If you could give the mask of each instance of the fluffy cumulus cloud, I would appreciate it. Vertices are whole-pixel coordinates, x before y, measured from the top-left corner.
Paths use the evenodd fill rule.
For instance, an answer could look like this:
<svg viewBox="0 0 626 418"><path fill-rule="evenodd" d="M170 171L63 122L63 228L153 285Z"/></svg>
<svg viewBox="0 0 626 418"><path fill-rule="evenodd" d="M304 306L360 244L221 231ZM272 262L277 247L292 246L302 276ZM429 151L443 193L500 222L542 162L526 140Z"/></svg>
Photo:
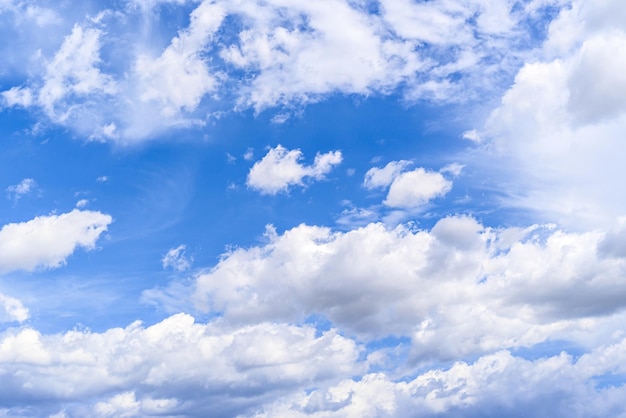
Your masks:
<svg viewBox="0 0 626 418"><path fill-rule="evenodd" d="M522 62L525 53L541 39L530 36L528 26L540 28L546 12L563 6L559 0L526 2L522 4L482 0L417 2L405 1L384 1L378 2L335 0L319 2L273 0L264 2L208 1L199 2L171 1L126 2L94 14L94 10L61 11L75 19L72 27L53 10L38 8L26 2L9 2L12 15L27 16L55 29L47 39L32 38L16 27L8 35L19 38L26 47L14 60L19 60L29 71L17 75L24 83L8 85L2 93L4 106L39 107L53 122L70 127L85 137L126 142L149 138L168 128L204 124L215 107L225 110L254 108L257 112L277 106L287 108L277 116L283 119L293 107L322 100L330 94L387 94L401 89L408 100L465 101L485 91L499 91ZM187 17L175 34L163 34L158 31L161 7L183 13Z"/></svg>
<svg viewBox="0 0 626 418"><path fill-rule="evenodd" d="M153 415L184 416L236 416L277 396L315 383L336 382L362 370L357 363L360 349L354 342L339 335L334 329L317 336L315 328L263 323L237 328L224 328L215 323L195 323L194 318L185 314L177 314L149 327L134 323L124 328L114 328L101 333L74 330L61 334L43 335L32 328L11 329L0 334L0 400L4 406L42 416L57 414L68 417L93 416L149 416ZM51 405L32 405L29 400L40 397L56 401ZM91 405L84 400L97 399Z"/></svg>
<svg viewBox="0 0 626 418"><path fill-rule="evenodd" d="M400 174L391 184L387 197L383 203L387 206L406 209L420 206L426 203L431 199L442 196L451 190L452 186L452 182L448 180L440 173L428 171L422 168Z"/></svg>
<svg viewBox="0 0 626 418"><path fill-rule="evenodd" d="M457 163L446 166L439 172L430 171L420 167L411 171L404 171L413 163L402 160L389 162L385 167L373 167L366 172L363 186L368 189L389 189L386 199L382 202L385 206L402 209L415 209L423 206L432 199L446 195L452 189L452 181L443 177L442 172L458 177L463 167Z"/></svg>
<svg viewBox="0 0 626 418"><path fill-rule="evenodd" d="M54 268L64 264L67 258L79 247L93 249L98 239L112 221L111 216L93 211L82 211L76 209L70 212L58 215L39 216L27 222L5 224L0 230L0 274L15 270L21 270L32 271L39 268Z"/></svg>
<svg viewBox="0 0 626 418"><path fill-rule="evenodd" d="M498 229L486 228L470 217L443 218L430 230L390 229L376 223L350 232L334 232L320 227L300 226L280 235L269 229L270 244L228 252L212 270L197 276L196 297L215 319L201 324L188 314L177 314L146 328L139 322L101 332L79 330L47 335L29 327L13 328L0 333L0 400L11 410L42 416L148 416L153 415L331 417L387 416L391 417L484 416L496 410L507 416L537 415L562 416L613 416L624 408L624 386L610 383L624 373L625 334L614 331L624 320L624 257L602 249L615 235L599 233L565 233L550 226ZM533 359L515 353L519 350L555 340L567 340L584 351L584 355L550 354ZM314 318L330 321L325 331L308 324ZM397 344L377 346L385 338L401 338ZM32 404L31 399L47 398L46 404Z"/></svg>
<svg viewBox="0 0 626 418"><path fill-rule="evenodd" d="M623 194L615 192L621 188L621 178L625 175L620 157L624 150L623 136L626 120L626 80L622 71L626 47L626 26L617 16L624 16L617 1L607 1L598 6L582 1L574 1L569 9L562 11L549 27L548 37L537 60L524 65L517 74L513 85L503 96L500 106L493 111L483 131L476 134L487 142L477 164L491 165L492 176L505 179L507 190L506 204L531 209L539 216L575 227L605 226L618 216L622 216L625 203Z"/></svg>
<svg viewBox="0 0 626 418"><path fill-rule="evenodd" d="M308 166L301 163L304 154L299 150L289 150L280 145L270 149L266 155L251 168L247 178L247 185L252 188L264 194L274 195L278 193L288 191L291 186L304 186L304 179L322 180L334 167L342 162L342 155L340 151L333 151L321 154L316 154L313 164Z"/></svg>
<svg viewBox="0 0 626 418"><path fill-rule="evenodd" d="M410 336L414 343L411 355L416 360L448 359L503 348L528 346L575 332L586 333L591 323L600 326L605 316L617 315L623 308L626 291L621 279L626 266L622 257L597 251L607 241L602 233L570 234L544 227L501 229L486 228L471 217L449 217L441 220L429 231L413 231L403 226L391 229L376 223L341 234L325 228L301 225L278 236L272 229L268 230L269 245L229 252L212 270L197 277L196 298L201 308L220 313L225 321L235 324L249 324L259 320L294 322L301 321L312 315L321 315L351 334L371 339L393 336Z"/></svg>
<svg viewBox="0 0 626 418"><path fill-rule="evenodd" d="M113 220L108 214L83 209L99 197L80 200L72 211L4 225L0 231L0 416L100 417L171 416L200 417L433 417L518 416L591 417L624 416L626 405L626 220L623 188L626 120L626 12L622 1L552 0L505 1L483 0L286 1L164 0L118 2L108 10L56 11L22 0L0 1L1 33L24 48L1 49L2 106L26 109L87 138L118 141L143 140L173 127L205 125L211 116L228 111L276 111L278 123L303 106L336 94L381 95L397 93L407 101L465 102L484 95L486 104L501 96L482 121L463 127L466 149L447 156L456 162L438 170L416 166L411 155L368 170L358 190L378 199L380 205L362 209L345 200L339 230L305 223L279 231L268 225L264 239L246 247L231 247L211 266L188 273L187 280L143 291L143 301L176 313L147 325L129 320L119 327L51 332L34 327L37 307L17 289L6 290L15 271L44 272L64 265L78 249L93 250ZM254 161L245 184L261 194L275 195L325 179L344 157L340 151L320 152L309 162L300 150L277 146L260 159L249 147L243 160ZM531 211L533 221L517 228L488 214L450 210L441 218L418 217L456 184L469 184L468 190L496 190L498 206ZM183 244L155 256L164 268L187 273L193 261ZM5 191L17 208L37 186L33 179L17 177ZM375 223L380 211L414 215L415 223ZM156 29L166 16L183 18L165 32ZM109 177L91 174L95 186L103 187Z"/></svg>
<svg viewBox="0 0 626 418"><path fill-rule="evenodd" d="M618 352L624 348L625 340L600 348L576 360L565 353L532 361L513 356L509 351L501 351L481 357L473 363L459 362L446 370L430 370L408 381L396 382L381 373L364 375L360 380L345 380L336 385L315 390L308 394L302 393L275 402L253 416L258 418L278 416L294 418L315 417L430 417L451 416L460 417L493 416L496 410L498 416L516 417L539 416L620 416L623 410L625 389L621 387L601 388L587 383L594 378L601 378L604 374L623 373L622 367L617 364L624 358ZM598 359L608 355L616 360L589 367L589 362L595 363Z"/></svg>

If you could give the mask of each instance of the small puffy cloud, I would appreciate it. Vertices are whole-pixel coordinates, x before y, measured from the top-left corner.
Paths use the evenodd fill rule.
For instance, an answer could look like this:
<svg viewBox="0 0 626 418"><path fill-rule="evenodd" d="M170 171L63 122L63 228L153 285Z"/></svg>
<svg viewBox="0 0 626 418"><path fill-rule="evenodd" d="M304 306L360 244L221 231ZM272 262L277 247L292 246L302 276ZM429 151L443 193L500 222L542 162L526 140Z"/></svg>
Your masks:
<svg viewBox="0 0 626 418"><path fill-rule="evenodd" d="M15 298L0 293L0 323L5 322L22 322L26 321L29 317L29 310L23 305L21 301Z"/></svg>
<svg viewBox="0 0 626 418"><path fill-rule="evenodd" d="M36 181L31 178L25 178L19 183L15 185L10 186L5 189L9 198L17 200L23 196L32 192L36 189L37 185Z"/></svg>
<svg viewBox="0 0 626 418"><path fill-rule="evenodd" d="M165 255L162 259L162 265L164 269L171 268L177 271L181 272L186 270L190 268L193 261L193 257L189 257L185 255L186 245L179 245L178 247L170 249Z"/></svg>
<svg viewBox="0 0 626 418"><path fill-rule="evenodd" d="M444 196L452 188L452 181L445 178L442 174L449 174L454 177L459 176L463 166L457 163L450 164L444 167L438 172L430 171L423 168L418 168L412 171L405 171L413 162L401 160L389 162L384 168L374 167L366 171L363 186L368 189L382 189L389 188L387 196L383 204L391 208L406 210L418 208L434 198Z"/></svg>
<svg viewBox="0 0 626 418"><path fill-rule="evenodd" d="M87 206L89 202L89 200L87 199L80 199L76 204L76 208L81 209Z"/></svg>
<svg viewBox="0 0 626 418"><path fill-rule="evenodd" d="M438 172L428 171L422 168L418 168L412 171L402 173L395 178L391 184L386 198L383 203L388 207L406 209L416 208L425 204L434 198L443 196L452 189L452 182Z"/></svg>
<svg viewBox="0 0 626 418"><path fill-rule="evenodd" d="M99 176L96 180L97 182L104 183L108 181L109 180L108 176Z"/></svg>
<svg viewBox="0 0 626 418"><path fill-rule="evenodd" d="M464 139L471 141L475 143L479 143L483 140L477 130L470 130L468 131L463 132L462 137Z"/></svg>
<svg viewBox="0 0 626 418"><path fill-rule="evenodd" d="M15 270L21 270L32 271L38 268L56 268L65 263L67 258L79 247L87 249L93 249L97 240L112 221L111 216L99 212L75 210L59 215L40 216L26 222L6 224L0 230L0 274Z"/></svg>
<svg viewBox="0 0 626 418"><path fill-rule="evenodd" d="M374 167L370 169L366 172L363 186L368 189L384 188L388 187L401 172L405 170L405 168L413 163L409 161L401 160L399 161L392 161L382 168Z"/></svg>
<svg viewBox="0 0 626 418"><path fill-rule="evenodd" d="M254 149L249 147L243 155L243 158L247 161L252 161L254 158Z"/></svg>
<svg viewBox="0 0 626 418"><path fill-rule="evenodd" d="M274 195L280 192L287 191L292 185L304 186L303 180L308 178L316 180L323 179L326 174L336 165L340 164L342 160L342 155L340 151L333 151L323 154L318 153L315 158L313 164L308 166L300 163L303 157L301 150L288 150L280 145L271 148L263 159L255 163L248 174L247 185L252 188L259 191L263 194L267 194Z"/></svg>

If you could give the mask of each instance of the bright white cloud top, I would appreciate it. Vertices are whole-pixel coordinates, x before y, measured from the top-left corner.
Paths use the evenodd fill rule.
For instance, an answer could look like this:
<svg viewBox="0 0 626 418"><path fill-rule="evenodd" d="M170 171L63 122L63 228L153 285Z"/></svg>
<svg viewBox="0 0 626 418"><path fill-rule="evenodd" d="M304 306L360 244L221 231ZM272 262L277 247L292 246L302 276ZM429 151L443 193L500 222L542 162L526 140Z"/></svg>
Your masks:
<svg viewBox="0 0 626 418"><path fill-rule="evenodd" d="M252 188L257 190L264 194L274 195L280 192L287 191L292 185L304 186L303 180L310 178L316 180L321 180L336 165L340 164L342 160L342 156L340 151L333 151L323 154L316 154L313 164L309 166L304 165L299 162L303 157L301 150L288 150L280 145L272 148L268 152L260 161L256 162L250 170L247 180L247 185Z"/></svg>
<svg viewBox="0 0 626 418"><path fill-rule="evenodd" d="M319 0L178 0L65 2L54 0L7 0L0 3L0 45L0 188L6 195L0 210L0 416L72 417L457 417L496 416L621 417L626 409L626 198L623 190L626 119L626 12L622 1L558 0Z"/></svg>
<svg viewBox="0 0 626 418"><path fill-rule="evenodd" d="M111 216L98 212L74 210L68 213L37 217L29 221L4 225L0 230L0 272L4 273L20 269L30 271L40 268L55 268L64 264L77 247L93 249L97 240L112 221Z"/></svg>

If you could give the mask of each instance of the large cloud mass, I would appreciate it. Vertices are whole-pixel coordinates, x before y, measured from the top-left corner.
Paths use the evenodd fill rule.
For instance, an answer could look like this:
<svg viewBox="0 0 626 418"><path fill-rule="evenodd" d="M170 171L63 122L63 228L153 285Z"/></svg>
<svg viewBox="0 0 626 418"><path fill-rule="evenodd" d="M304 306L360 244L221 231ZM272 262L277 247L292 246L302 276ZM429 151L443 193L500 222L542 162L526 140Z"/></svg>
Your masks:
<svg viewBox="0 0 626 418"><path fill-rule="evenodd" d="M35 136L49 121L85 138L126 143L156 137L168 129L203 125L232 111L277 112L272 122L282 122L305 106L336 95L398 95L407 105L417 100L456 105L465 118L487 113L462 136L472 141L451 156L411 155L399 146L395 155L373 156L365 166L350 149L319 153L307 164L300 149L275 146L238 178L273 204L291 190L323 179L346 158L349 176L365 172L364 181L347 181L334 192L384 192L375 205L359 209L350 194L341 204L359 224L339 221L344 230L318 225L268 226L263 240L244 247L230 247L213 265L200 269L207 240L175 247L190 237L155 236L154 265L176 275L169 287L156 279L131 295L189 312L158 317L158 308L149 325L131 320L92 331L79 324L73 330L49 331L33 324L48 312L12 280L23 270L37 276L66 265L79 248L93 250L113 220L107 213L79 210L5 224L0 230L0 408L0 416L99 417L173 416L340 417L535 416L580 417L624 416L626 408L626 279L626 196L623 191L626 120L626 9L621 0L434 1L392 0L249 0L127 0L100 11L92 2L79 3L0 0L0 34L11 41L0 47L1 111L29 110L38 123L27 134ZM6 181L4 190L17 212L39 186L26 172ZM167 233L194 209L193 201L167 220ZM209 234L195 218L185 225L196 235ZM368 153L386 149L385 138L374 138ZM118 187L106 175L98 177L99 186ZM450 205L426 212L437 198ZM375 223L382 211L397 221ZM79 207L98 198L86 191ZM146 270L143 258L128 275ZM459 160L436 171L425 167ZM388 158L388 165L366 169ZM67 301L60 292L48 297Z"/></svg>
<svg viewBox="0 0 626 418"><path fill-rule="evenodd" d="M374 93L387 94L402 86L407 100L463 101L489 90L497 91L520 64L522 55L537 42L525 28L540 24L544 12L560 6L560 1L534 1L515 7L485 0L416 2L407 1L357 2L334 0L319 2L272 0L264 2L206 1L189 7L188 2L128 2L117 9L107 9L94 16L86 12L83 21L70 25L50 11L47 25L55 28L46 39L27 39L22 30L23 20L5 30L6 36L27 40L30 48L20 52L19 58L30 71L22 76L23 82L8 86L2 94L5 106L39 107L55 122L72 128L82 135L93 138L126 142L146 138L166 128L204 124L215 107L227 110L253 108L259 111L276 106L292 106L318 101L333 93L366 95ZM190 13L188 22L161 47L156 47L165 35L156 30L161 8L179 7ZM3 13L7 16L46 15L46 9L35 10L23 1L10 2Z"/></svg>
<svg viewBox="0 0 626 418"><path fill-rule="evenodd" d="M621 279L625 271L624 259L598 251L605 241L602 233L570 234L537 226L525 230L485 228L470 217L449 217L441 220L429 231L412 231L403 226L390 230L377 223L345 233L332 232L328 229L302 225L277 236L271 228L268 232L271 242L264 246L236 250L226 255L211 271L197 277L196 297L202 308L221 313L224 320L234 324L251 324L259 320L286 321L302 321L312 315L321 315L348 332L368 340L393 336L410 336L415 343L413 355L416 359L446 359L503 348L528 346L575 331L584 334L590 323L601 323L603 317L618 314L625 306L626 287Z"/></svg>

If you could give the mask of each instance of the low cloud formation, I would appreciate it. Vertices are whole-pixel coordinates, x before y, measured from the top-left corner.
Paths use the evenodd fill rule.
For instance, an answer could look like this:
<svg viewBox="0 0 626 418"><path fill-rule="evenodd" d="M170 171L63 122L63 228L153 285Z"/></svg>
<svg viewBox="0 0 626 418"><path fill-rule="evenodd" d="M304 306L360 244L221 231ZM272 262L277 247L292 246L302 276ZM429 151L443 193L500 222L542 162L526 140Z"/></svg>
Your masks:
<svg viewBox="0 0 626 418"><path fill-rule="evenodd" d="M405 171L413 162L401 160L388 163L384 168L374 167L366 172L363 186L368 189L388 189L387 198L382 202L385 206L407 210L419 208L435 198L445 196L451 189L453 183L440 173L450 174L457 177L461 172L462 166L456 163L446 166L439 172L430 171L420 167L411 171Z"/></svg>
<svg viewBox="0 0 626 418"><path fill-rule="evenodd" d="M622 133L626 128L626 77L623 71L626 54L626 27L620 1L611 0L594 7L584 1L573 1L570 8L561 12L550 24L547 38L538 59L525 64L517 74L513 84L503 96L500 106L492 112L483 130L472 136L481 139L483 151L473 163L482 167L506 194L505 205L532 210L535 216L573 228L607 227L617 216L622 216L626 201L623 193L615 193L622 188L622 179L626 174L621 156L626 152Z"/></svg>
<svg viewBox="0 0 626 418"><path fill-rule="evenodd" d="M599 348L577 360L564 353L531 361L513 355L507 351L501 351L481 357L473 363L458 362L446 370L440 369L431 370L405 381L394 381L382 373L368 374L357 380L345 380L336 385L317 389L309 393L301 392L287 399L282 399L262 409L254 418L266 418L278 416L294 418L317 417L361 417L365 416L433 418L444 416L464 417L491 416L496 410L499 416L515 417L542 416L566 417L571 416L618 416L623 410L626 390L623 386L603 388L590 383L595 378L600 379L607 375L624 373L624 367L618 363L624 360L623 351L626 345L626 339L614 344ZM607 362L600 361L605 356L610 356L613 361Z"/></svg>
<svg viewBox="0 0 626 418"><path fill-rule="evenodd" d="M301 150L288 150L280 145L270 149L267 154L250 169L247 180L247 186L264 194L274 195L280 192L287 192L291 186L305 186L304 181L309 179L316 180L322 180L334 167L342 162L342 156L340 151L333 151L323 154L317 153L313 164L308 166L300 163L303 157Z"/></svg>
<svg viewBox="0 0 626 418"><path fill-rule="evenodd" d="M5 273L16 270L32 271L39 268L44 269L55 268L63 265L68 257L79 247L87 249L93 249L100 235L106 231L108 226L112 221L111 216L93 211L83 211L76 209L70 212L59 215L40 216L26 222L6 224L0 230L0 273Z"/></svg>
<svg viewBox="0 0 626 418"><path fill-rule="evenodd" d="M177 271L181 272L189 269L193 261L193 257L189 257L185 254L186 246L184 245L180 245L177 247L173 248L168 251L162 259L162 265L164 269L171 268Z"/></svg>
<svg viewBox="0 0 626 418"><path fill-rule="evenodd" d="M600 328L605 318L620 313L626 306L626 286L621 278L626 271L623 257L603 256L597 250L605 241L602 233L572 234L544 227L498 229L486 228L471 217L442 218L430 231L413 231L402 225L390 230L381 224L372 224L346 232L334 232L326 228L302 225L278 235L269 230L270 243L263 246L235 250L225 255L212 270L197 277L196 300L203 310L220 314L225 322L240 325L262 321L299 322L314 314L321 315L349 334L366 339L407 336L413 340L412 358L419 361L448 360L499 349L528 346L579 332L582 337L591 323Z"/></svg>
<svg viewBox="0 0 626 418"><path fill-rule="evenodd" d="M177 314L147 328L136 322L125 328L116 328L100 333L74 330L61 334L43 335L32 328L10 329L0 334L0 400L4 406L30 409L38 416L48 416L56 413L71 417L86 416L146 416L158 413L183 416L237 416L278 396L325 382L335 382L362 371L363 367L358 365L359 348L354 342L331 330L317 336L315 328L264 323L238 328L224 328L217 323L201 324L188 315ZM34 397L54 400L52 404L34 405L28 400ZM90 405L86 399L101 399Z"/></svg>

